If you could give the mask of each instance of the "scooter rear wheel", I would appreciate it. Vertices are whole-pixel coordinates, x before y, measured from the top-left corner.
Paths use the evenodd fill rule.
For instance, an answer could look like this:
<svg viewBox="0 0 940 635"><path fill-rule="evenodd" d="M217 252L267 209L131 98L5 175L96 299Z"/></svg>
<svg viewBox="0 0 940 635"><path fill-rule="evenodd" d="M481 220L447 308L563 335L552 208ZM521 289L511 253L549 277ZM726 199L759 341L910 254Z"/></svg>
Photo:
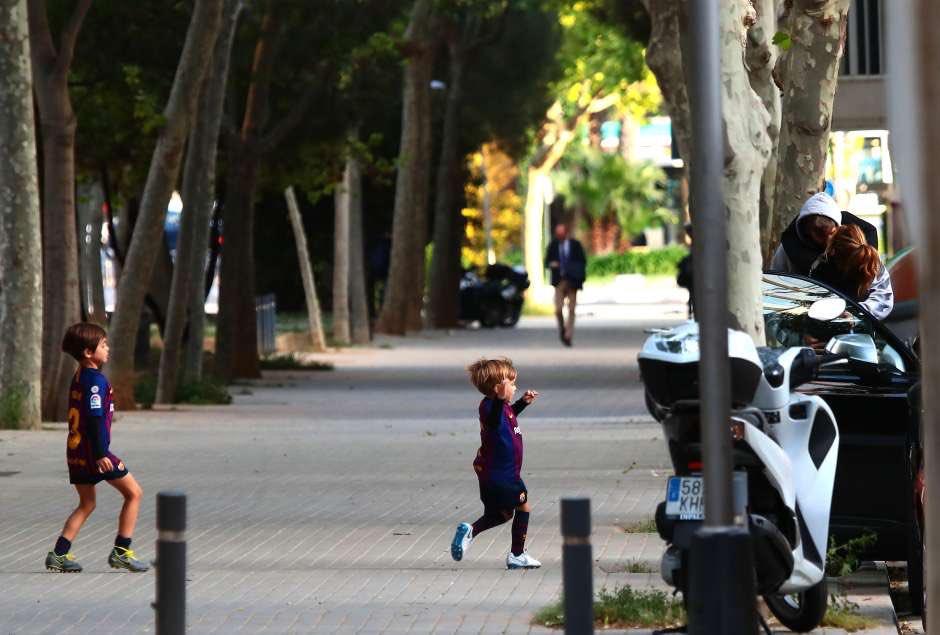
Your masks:
<svg viewBox="0 0 940 635"><path fill-rule="evenodd" d="M765 595L765 600L773 615L785 626L794 632L808 632L819 626L825 615L828 602L828 589L825 578L823 580L806 590L799 593L783 595Z"/></svg>

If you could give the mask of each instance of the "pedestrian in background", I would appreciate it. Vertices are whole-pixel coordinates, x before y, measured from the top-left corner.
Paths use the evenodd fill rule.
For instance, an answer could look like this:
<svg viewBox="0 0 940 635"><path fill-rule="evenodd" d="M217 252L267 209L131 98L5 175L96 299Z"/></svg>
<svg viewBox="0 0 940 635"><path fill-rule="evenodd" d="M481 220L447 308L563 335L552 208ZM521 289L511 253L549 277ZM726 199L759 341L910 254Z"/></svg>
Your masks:
<svg viewBox="0 0 940 635"><path fill-rule="evenodd" d="M586 276L586 257L583 247L579 241L569 237L567 226L561 222L555 226L553 241L549 242L544 263L551 273L551 283L555 290L554 300L556 317L561 341L566 346L572 346L578 290L582 289ZM567 305L567 316L563 315Z"/></svg>

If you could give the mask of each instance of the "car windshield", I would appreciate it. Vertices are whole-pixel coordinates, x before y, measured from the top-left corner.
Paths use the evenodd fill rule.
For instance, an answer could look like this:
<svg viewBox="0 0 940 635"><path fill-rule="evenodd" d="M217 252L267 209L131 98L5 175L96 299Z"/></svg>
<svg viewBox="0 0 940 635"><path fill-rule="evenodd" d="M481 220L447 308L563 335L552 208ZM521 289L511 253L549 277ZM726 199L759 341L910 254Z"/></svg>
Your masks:
<svg viewBox="0 0 940 635"><path fill-rule="evenodd" d="M809 316L810 307L819 300L841 298L839 294L811 281L785 275L773 274L763 274L763 311L766 334L766 346L773 348L796 346L811 346L820 350L834 335L846 333L861 333L876 336L870 320L856 307L848 302L844 312L834 319L826 321L815 320Z"/></svg>

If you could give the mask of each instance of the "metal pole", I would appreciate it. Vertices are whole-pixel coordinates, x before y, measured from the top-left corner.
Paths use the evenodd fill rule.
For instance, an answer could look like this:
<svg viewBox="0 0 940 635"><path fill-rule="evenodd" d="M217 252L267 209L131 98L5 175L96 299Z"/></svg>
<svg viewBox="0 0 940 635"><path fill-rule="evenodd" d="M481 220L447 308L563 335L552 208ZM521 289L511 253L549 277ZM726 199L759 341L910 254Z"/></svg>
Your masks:
<svg viewBox="0 0 940 635"><path fill-rule="evenodd" d="M691 204L694 239L693 246L695 314L699 324L700 365L699 378L705 507L705 526L694 535L691 546L689 592L689 634L694 635L713 635L718 633L757 634L755 575L749 535L746 528L733 526L733 511L731 441L728 422L731 397L727 327L728 308L726 244L727 237L725 212L722 198L724 153L721 95L719 0L695 0L687 4L688 46L682 49L690 95L692 125Z"/></svg>
<svg viewBox="0 0 940 635"><path fill-rule="evenodd" d="M727 349L727 292L726 223L722 197L724 154L722 131L718 0L697 0L688 4L691 51L695 54L689 62L695 66L689 72L693 143L691 174L691 189L693 228L694 295L700 331L700 370L701 420L703 439L703 469L705 481L705 522L707 526L723 526L732 524L731 452L729 428L730 370Z"/></svg>
<svg viewBox="0 0 940 635"><path fill-rule="evenodd" d="M186 563L186 544L185 540L186 518L186 495L180 491L165 491L157 494L157 525L158 537L156 547L156 600L154 604L157 635L181 635L185 633L186 619L185 603Z"/></svg>
<svg viewBox="0 0 940 635"><path fill-rule="evenodd" d="M563 584L565 627L565 635L582 635L594 633L592 562L592 550L590 542L591 525L590 516L590 500L586 498L573 499L567 498L561 500L561 530L563 538Z"/></svg>

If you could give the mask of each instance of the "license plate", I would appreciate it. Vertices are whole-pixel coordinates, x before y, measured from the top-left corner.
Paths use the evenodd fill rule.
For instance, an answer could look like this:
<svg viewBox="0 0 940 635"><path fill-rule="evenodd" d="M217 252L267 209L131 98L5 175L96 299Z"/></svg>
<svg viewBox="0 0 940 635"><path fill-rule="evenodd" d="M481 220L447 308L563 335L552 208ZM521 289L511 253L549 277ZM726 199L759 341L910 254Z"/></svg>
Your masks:
<svg viewBox="0 0 940 635"><path fill-rule="evenodd" d="M666 516L677 517L681 520L704 520L704 501L703 478L699 476L686 476L682 477L674 476L669 478L667 483Z"/></svg>

